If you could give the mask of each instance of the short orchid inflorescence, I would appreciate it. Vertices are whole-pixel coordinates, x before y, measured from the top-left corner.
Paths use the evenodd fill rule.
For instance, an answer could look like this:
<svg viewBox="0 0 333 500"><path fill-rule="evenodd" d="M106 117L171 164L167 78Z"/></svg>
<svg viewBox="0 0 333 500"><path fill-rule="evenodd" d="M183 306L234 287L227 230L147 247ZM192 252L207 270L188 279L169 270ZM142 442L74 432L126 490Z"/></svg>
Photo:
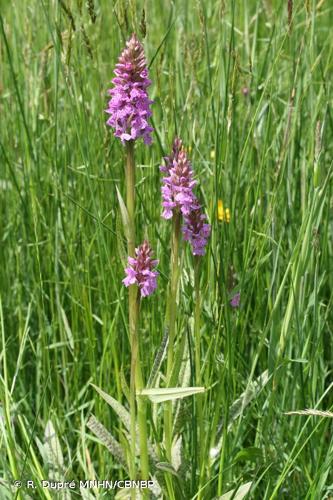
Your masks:
<svg viewBox="0 0 333 500"><path fill-rule="evenodd" d="M165 219L169 219L173 217L175 210L182 215L184 223L182 229L184 240L189 241L192 248L193 255L204 255L211 229L206 216L203 212L200 204L193 190L197 183L193 176L193 170L185 149L180 138L175 138L173 144L172 150L169 156L164 157L165 165L160 166L160 169L165 175L162 181L162 202L163 210L162 215Z"/></svg>
<svg viewBox="0 0 333 500"><path fill-rule="evenodd" d="M125 270L127 276L123 279L123 284L127 287L134 284L139 286L141 297L145 297L151 295L157 287L157 277L159 273L152 269L158 264L159 260L153 260L152 257L153 252L150 247L148 242L145 241L135 250L136 258L128 257L128 266Z"/></svg>
<svg viewBox="0 0 333 500"><path fill-rule="evenodd" d="M180 138L174 140L172 151L170 156L164 158L165 164L159 168L165 175L162 181L163 185L161 189L163 201L162 200L163 211L162 216L166 219L172 218L175 209L179 209L183 215L189 215L192 209L196 207L197 201L192 189L198 183L193 178L193 172L190 161L189 161L184 147Z"/></svg>
<svg viewBox="0 0 333 500"><path fill-rule="evenodd" d="M182 229L184 240L189 241L191 245L193 255L205 255L205 248L207 244L207 241L210 235L211 229L210 225L205 221L207 221L207 217L202 211L201 207L198 204L197 208L193 209L190 214L184 217L184 224Z"/></svg>

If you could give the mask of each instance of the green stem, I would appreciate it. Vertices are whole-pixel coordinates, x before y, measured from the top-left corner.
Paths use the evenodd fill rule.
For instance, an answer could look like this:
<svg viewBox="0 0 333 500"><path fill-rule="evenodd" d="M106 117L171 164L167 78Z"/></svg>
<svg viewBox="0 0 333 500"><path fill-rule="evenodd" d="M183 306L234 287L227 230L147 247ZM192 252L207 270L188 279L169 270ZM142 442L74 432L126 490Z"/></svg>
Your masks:
<svg viewBox="0 0 333 500"><path fill-rule="evenodd" d="M135 200L135 172L134 149L134 141L128 141L126 147L126 202L129 222L128 233L128 252L129 256L134 257L135 255Z"/></svg>
<svg viewBox="0 0 333 500"><path fill-rule="evenodd" d="M138 354L137 327L137 322L138 312L137 307L133 302L134 292L138 292L135 286L131 286L129 292L129 318L130 324L131 346L131 363L130 386L130 423L131 445L130 475L131 480L136 480L136 406L135 402L136 398L136 369L138 358ZM135 491L133 488L132 498L135 498Z"/></svg>
<svg viewBox="0 0 333 500"><path fill-rule="evenodd" d="M130 427L131 439L131 449L130 480L136 480L136 452L135 447L137 434L136 431L136 391L143 388L143 382L140 362L138 332L139 314L139 292L136 285L129 286L129 321L131 352L130 400L130 415L131 423ZM135 242L136 238L135 231L135 172L134 149L134 141L129 141L126 146L126 200L128 216L128 256L135 257ZM149 479L149 472L147 442L146 405L145 401L139 398L138 405L138 419L140 450L141 474L142 479ZM135 498L135 491L133 488L132 493L132 498Z"/></svg>
<svg viewBox="0 0 333 500"><path fill-rule="evenodd" d="M135 383L135 377L138 352L137 329L138 310L136 297L137 293L137 287L133 285L129 287L129 327L130 333L131 355L130 395L130 419L131 449L130 472L130 480L136 480L136 430ZM128 238L128 255L134 258L135 250L135 173L134 150L134 143L128 142L126 146L126 201L129 223L127 238ZM135 492L134 488L130 497L135 498Z"/></svg>
<svg viewBox="0 0 333 500"><path fill-rule="evenodd" d="M201 329L201 305L200 282L200 256L194 256L194 278L195 300L194 323L195 354L195 370L196 386L198 387L202 385L201 376L201 337L200 333ZM203 452L204 431L202 402L202 394L196 394L196 406L197 424L199 432L197 437L198 441L197 445L199 464L199 478L202 479L204 463L202 458Z"/></svg>
<svg viewBox="0 0 333 500"><path fill-rule="evenodd" d="M181 216L180 212L176 212L173 217L172 239L171 258L171 278L168 301L168 319L169 337L167 357L167 384L169 387L174 361L174 350L176 326L177 306L177 297L179 277L179 261L180 239ZM164 414L165 434L165 446L167 458L171 462L172 434L172 401L165 402Z"/></svg>
<svg viewBox="0 0 333 500"><path fill-rule="evenodd" d="M137 401L138 409L138 422L139 432L140 450L141 472L141 480L149 480L149 466L148 453L147 420L147 406L146 399L142 397L138 397ZM137 365L136 376L136 385L138 391L144 388L143 380L141 370L140 360L138 359ZM146 490L142 490L145 497Z"/></svg>

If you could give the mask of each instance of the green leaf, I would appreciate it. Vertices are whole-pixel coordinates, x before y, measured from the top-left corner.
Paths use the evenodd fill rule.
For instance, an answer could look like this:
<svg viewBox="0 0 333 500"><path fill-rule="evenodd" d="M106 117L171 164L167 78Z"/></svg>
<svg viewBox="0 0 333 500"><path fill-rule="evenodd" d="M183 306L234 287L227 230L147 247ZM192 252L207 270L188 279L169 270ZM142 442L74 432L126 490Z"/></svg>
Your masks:
<svg viewBox="0 0 333 500"><path fill-rule="evenodd" d="M120 192L116 186L117 198L118 196L118 198L121 215L125 234L127 239L129 239L129 229L130 225L129 218L126 206Z"/></svg>
<svg viewBox="0 0 333 500"><path fill-rule="evenodd" d="M130 401L130 390L128 385L124 374L123 367L121 367L120 372L120 382L122 391L128 402Z"/></svg>
<svg viewBox="0 0 333 500"><path fill-rule="evenodd" d="M130 413L126 410L124 406L111 396L92 383L91 384L104 400L108 403L118 416L124 425L128 432L130 432ZM148 453L154 464L157 458L152 446L152 445L149 439L147 444L148 448ZM136 445L139 451L138 427L136 425L137 432L137 436ZM130 436L127 437L130 443Z"/></svg>
<svg viewBox="0 0 333 500"><path fill-rule="evenodd" d="M116 238L118 253L122 263L122 266L125 268L127 265L127 253L125 247L122 229L121 228L121 224L119 215L117 212L116 221Z"/></svg>
<svg viewBox="0 0 333 500"><path fill-rule="evenodd" d="M72 332L65 312L63 308L60 305L60 310L63 323L64 327L67 337L70 348L73 353L74 347L74 341Z"/></svg>
<svg viewBox="0 0 333 500"><path fill-rule="evenodd" d="M181 431L186 424L191 418L191 411L189 410L189 406L186 401L183 399L182 400L178 400L178 404L175 409L173 421L174 421L173 428L173 435L176 435L181 433Z"/></svg>
<svg viewBox="0 0 333 500"><path fill-rule="evenodd" d="M152 402L157 403L173 400L179 399L190 396L196 394L205 392L205 387L179 387L177 388L160 388L144 389L137 392L137 396L147 396Z"/></svg>
<svg viewBox="0 0 333 500"><path fill-rule="evenodd" d="M240 396L237 400L235 400L231 406L229 411L229 415L230 423L239 417L252 400L257 397L260 392L268 382L269 380L268 370L265 370L256 380L251 382L246 389Z"/></svg>
<svg viewBox="0 0 333 500"><path fill-rule="evenodd" d="M148 388L154 385L159 370L161 366L166 354L167 346L169 335L168 328L166 328L159 348L156 355L153 365L152 370L147 383L147 388Z"/></svg>
<svg viewBox="0 0 333 500"><path fill-rule="evenodd" d="M130 431L130 415L128 411L124 408L124 406L111 396L106 393L101 389L95 385L91 383L91 384L94 388L100 395L112 408L118 416L128 431Z"/></svg>
<svg viewBox="0 0 333 500"><path fill-rule="evenodd" d="M174 467L168 462L160 462L155 464L155 467L159 470L164 471L162 472L167 472L177 477L178 477L178 474Z"/></svg>
<svg viewBox="0 0 333 500"><path fill-rule="evenodd" d="M55 479L60 480L61 476L64 472L64 460L60 442L57 435L56 431L51 420L48 420L45 428L44 439L44 448L49 468L51 474Z"/></svg>
<svg viewBox="0 0 333 500"><path fill-rule="evenodd" d="M250 490L252 485L252 481L242 485L238 488L231 490L220 497L219 498L218 500L242 500L248 494Z"/></svg>
<svg viewBox="0 0 333 500"><path fill-rule="evenodd" d="M238 452L234 460L235 463L241 461L255 461L258 459L262 459L263 455L263 454L261 449L257 447L250 447L242 449Z"/></svg>
<svg viewBox="0 0 333 500"><path fill-rule="evenodd" d="M189 358L186 352L187 351L186 346L186 335L183 335L176 350L174 362L170 379L170 385L178 384L182 386L190 382L184 382L184 380L180 380L185 376L186 372L186 368L189 364Z"/></svg>
<svg viewBox="0 0 333 500"><path fill-rule="evenodd" d="M228 431L231 429L235 420L242 415L245 409L251 402L254 399L258 396L270 379L267 369L255 380L250 382L245 390L238 399L234 401L230 407L229 412ZM221 449L222 445L223 436L221 436L217 445L214 449L214 457L218 457ZM225 424L224 419L222 419L219 426L220 430L222 429Z"/></svg>
<svg viewBox="0 0 333 500"><path fill-rule="evenodd" d="M132 493L132 489L130 488L122 488L124 489L119 489L115 496L115 500L130 500L133 498ZM134 498L137 500L142 500L142 495L139 488L136 488L134 491Z"/></svg>
<svg viewBox="0 0 333 500"><path fill-rule="evenodd" d="M87 423L87 427L96 435L101 442L110 452L118 461L124 468L127 472L127 465L124 453L119 443L107 430L96 418L93 414L92 414Z"/></svg>
<svg viewBox="0 0 333 500"><path fill-rule="evenodd" d="M180 436L174 440L172 444L171 455L171 461L172 465L176 472L177 471L178 471L181 465L183 460L182 453L182 436Z"/></svg>

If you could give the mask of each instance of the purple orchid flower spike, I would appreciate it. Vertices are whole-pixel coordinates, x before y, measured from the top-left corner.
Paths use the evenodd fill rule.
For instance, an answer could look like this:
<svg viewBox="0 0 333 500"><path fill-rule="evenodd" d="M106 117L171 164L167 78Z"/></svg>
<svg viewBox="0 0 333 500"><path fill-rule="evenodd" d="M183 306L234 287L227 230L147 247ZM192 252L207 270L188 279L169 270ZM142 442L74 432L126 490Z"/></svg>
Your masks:
<svg viewBox="0 0 333 500"><path fill-rule="evenodd" d="M153 253L147 241L145 241L135 250L136 258L128 257L128 266L125 270L127 276L123 280L123 284L127 287L134 284L139 285L141 297L145 297L151 295L157 287L157 276L160 274L152 268L158 264L158 260L153 260L152 255Z"/></svg>
<svg viewBox="0 0 333 500"><path fill-rule="evenodd" d="M179 209L181 213L185 216L190 214L191 210L197 206L197 201L193 191L194 186L198 183L193 178L193 172L190 161L188 160L186 152L181 140L177 137L174 141L172 151L170 156L164 158L166 164L159 167L165 175L162 181L163 184L161 189L163 201L162 200L163 211L162 216L166 219L172 218L174 210Z"/></svg>
<svg viewBox="0 0 333 500"><path fill-rule="evenodd" d="M205 249L211 230L211 226L206 222L208 217L203 213L199 203L197 205L189 214L184 217L184 224L182 228L183 235L184 239L190 242L192 249L193 255L205 255Z"/></svg>
<svg viewBox="0 0 333 500"><path fill-rule="evenodd" d="M143 47L134 33L131 38L126 42L126 47L121 54L114 70L115 76L112 81L114 87L108 91L111 96L106 112L110 114L107 124L115 129L114 135L120 138L124 145L128 141L135 140L142 137L145 144L151 144L152 140L151 135L153 129L149 124L148 120L152 113L149 106L153 103L148 97L147 89L151 83L148 77L148 69Z"/></svg>

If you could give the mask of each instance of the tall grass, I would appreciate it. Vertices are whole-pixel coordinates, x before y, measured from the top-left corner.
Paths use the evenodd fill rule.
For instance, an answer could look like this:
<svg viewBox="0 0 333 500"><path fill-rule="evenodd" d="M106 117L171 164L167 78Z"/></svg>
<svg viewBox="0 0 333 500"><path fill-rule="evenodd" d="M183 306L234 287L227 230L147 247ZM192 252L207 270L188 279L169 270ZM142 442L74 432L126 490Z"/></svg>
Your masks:
<svg viewBox="0 0 333 500"><path fill-rule="evenodd" d="M122 284L125 241L116 189L125 197L124 149L105 125L106 93L115 63L126 38L135 30L144 41L152 80L154 140L152 147L137 146L138 241L148 236L160 261L159 291L142 303L139 335L142 371L148 379L164 335L165 302L169 277L171 225L161 219L160 174L158 167L177 132L188 148L212 228L210 243L199 273L202 310L200 337L201 370L196 375L193 315L195 309L193 259L188 248L183 255L177 328L186 340L177 383L194 386L198 377L206 391L201 397L203 421L197 422L195 395L183 400L176 423L176 430L173 470L163 457L163 405L148 403L148 431L159 460L157 468L165 497L213 499L251 482L249 497L261 499L286 498L314 499L331 497L333 489L331 419L323 416L289 415L285 412L309 409L332 411L332 285L332 170L333 136L332 95L333 6L328 1L194 1L128 0L83 2L79 0L3 1L0 11L0 238L0 314L0 498L53 498L53 492L40 487L40 479L127 479L125 467L86 426L91 413L126 448L125 429L115 412L92 387L91 382L128 408L130 356L126 292ZM66 492L74 497L95 498L114 494L98 489ZM16 490L10 486L13 480L35 480L38 490ZM217 220L217 203L220 198L230 210L230 222ZM231 308L230 299L240 291L240 307ZM197 453L193 452L199 427L203 439Z"/></svg>

